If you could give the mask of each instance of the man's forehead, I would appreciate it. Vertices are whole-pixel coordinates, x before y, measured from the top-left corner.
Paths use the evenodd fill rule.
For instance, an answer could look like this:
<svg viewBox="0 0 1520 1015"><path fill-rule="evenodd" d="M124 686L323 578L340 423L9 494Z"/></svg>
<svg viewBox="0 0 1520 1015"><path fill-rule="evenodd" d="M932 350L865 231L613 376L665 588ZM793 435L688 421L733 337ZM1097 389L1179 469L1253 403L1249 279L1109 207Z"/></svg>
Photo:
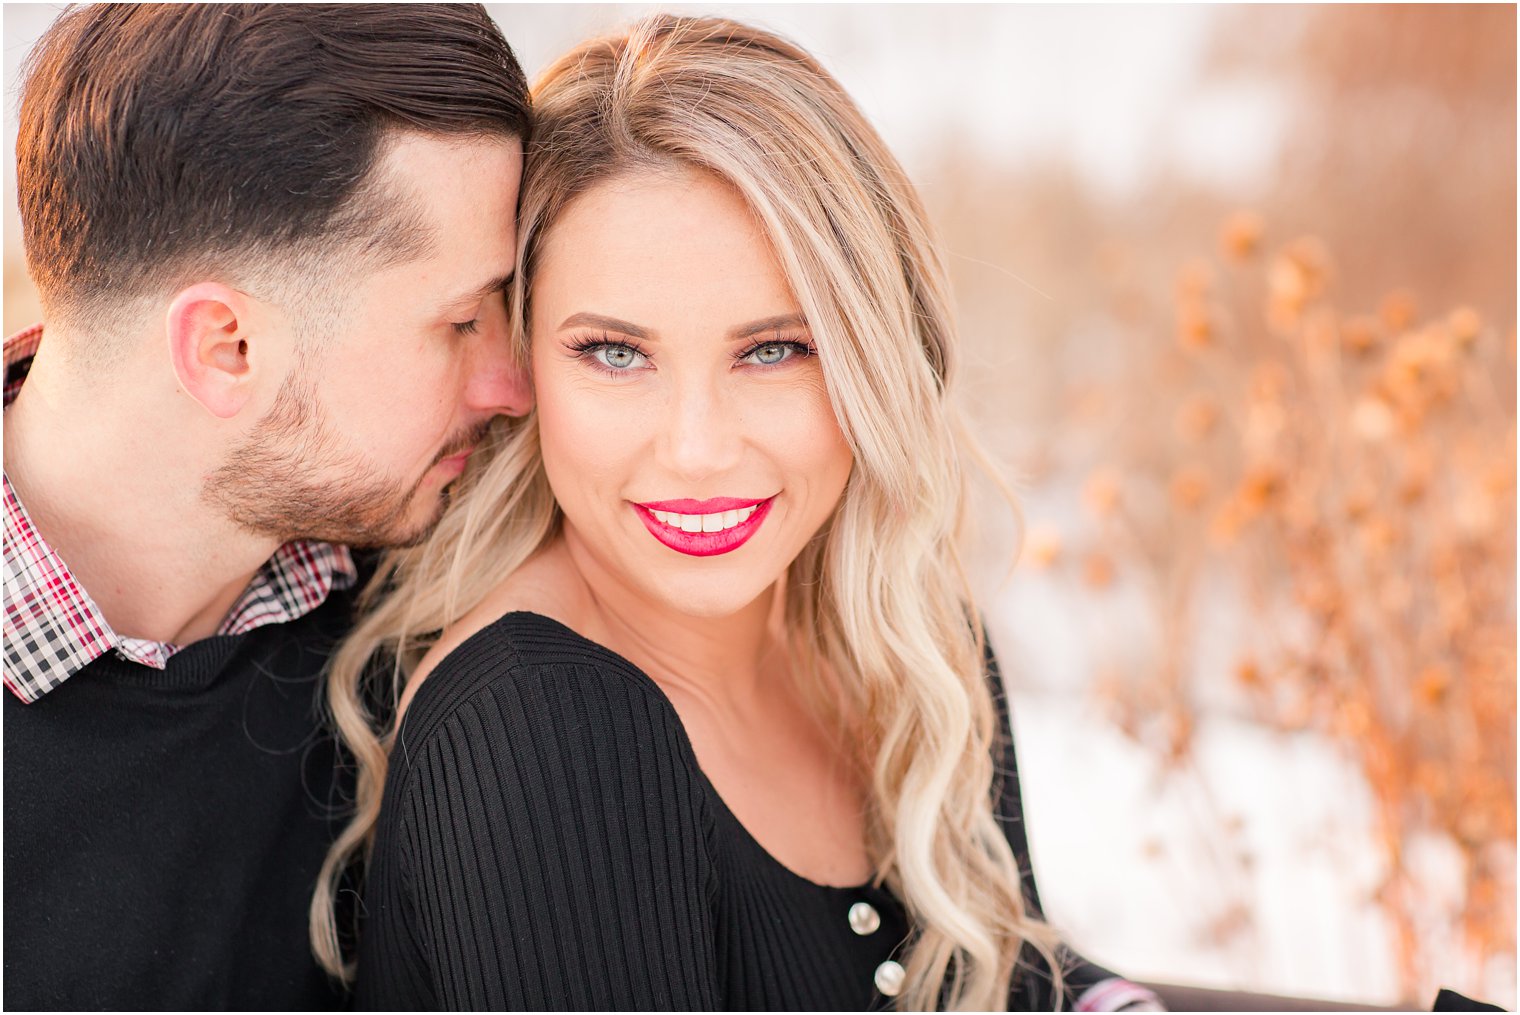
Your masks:
<svg viewBox="0 0 1520 1015"><path fill-rule="evenodd" d="M392 132L367 190L372 209L388 222L381 228L391 236L375 236L376 243L395 247L402 256L385 258L388 266L403 270L390 273L396 282L414 288L421 282L428 302L447 309L474 303L510 283L515 255L515 210L522 163L520 142L512 137L440 138L409 132ZM403 279L406 269L416 269L417 275Z"/></svg>
<svg viewBox="0 0 1520 1015"><path fill-rule="evenodd" d="M405 209L436 229L498 222L510 243L523 164L521 142L516 137L492 136L461 139L394 131L385 139L363 188L372 204L388 204Z"/></svg>
<svg viewBox="0 0 1520 1015"><path fill-rule="evenodd" d="M483 164L515 195L522 173L522 140L512 135L476 135L449 137L402 129L388 131L380 140L375 159L376 175L411 186L417 194L444 195L442 189L452 180Z"/></svg>

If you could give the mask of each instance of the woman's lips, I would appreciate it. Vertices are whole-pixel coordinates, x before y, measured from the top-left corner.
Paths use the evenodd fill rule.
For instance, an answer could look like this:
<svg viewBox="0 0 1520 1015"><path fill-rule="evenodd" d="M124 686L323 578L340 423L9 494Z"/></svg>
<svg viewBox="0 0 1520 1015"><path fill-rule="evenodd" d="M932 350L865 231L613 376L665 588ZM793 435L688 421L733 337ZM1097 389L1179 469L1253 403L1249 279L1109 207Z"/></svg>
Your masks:
<svg viewBox="0 0 1520 1015"><path fill-rule="evenodd" d="M635 511L655 538L672 549L693 556L711 556L730 552L742 545L757 531L767 515L774 497L762 500L731 498L717 498L701 501L687 499L633 504Z"/></svg>
<svg viewBox="0 0 1520 1015"><path fill-rule="evenodd" d="M764 503L765 499L747 498L718 497L705 500L682 499L656 502L642 502L635 505L653 510L678 513L683 515L694 514L698 515L725 512L731 510L740 510Z"/></svg>

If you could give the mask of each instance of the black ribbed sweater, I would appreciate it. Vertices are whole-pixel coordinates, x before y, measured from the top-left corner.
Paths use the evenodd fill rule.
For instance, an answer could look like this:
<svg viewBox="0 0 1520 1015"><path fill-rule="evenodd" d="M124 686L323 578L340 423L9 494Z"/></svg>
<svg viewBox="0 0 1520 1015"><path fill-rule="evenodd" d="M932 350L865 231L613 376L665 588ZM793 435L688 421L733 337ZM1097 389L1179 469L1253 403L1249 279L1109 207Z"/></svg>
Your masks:
<svg viewBox="0 0 1520 1015"><path fill-rule="evenodd" d="M265 625L242 635L213 637L185 646L160 671L105 654L31 705L4 693L4 1007L8 1010L150 1009L167 1010L244 1009L300 1010L341 1008L345 1001L310 955L307 914L318 868L345 816L335 798L334 746L318 719L319 672L351 622L352 599L335 591L321 607L295 621Z"/></svg>
<svg viewBox="0 0 1520 1015"><path fill-rule="evenodd" d="M395 745L366 888L357 999L363 1009L864 1010L891 1006L872 981L878 965L900 952L910 930L903 908L885 888L821 886L791 872L750 836L702 773L675 709L652 679L621 657L537 613L511 613L477 633L442 661L416 695ZM1010 743L998 812L1022 867L1029 869ZM1023 1009L1049 1006L1048 980L1035 960L1016 988L1010 1003ZM1067 972L1069 997L1111 973L1073 957ZM846 914L860 900L875 906L882 925L867 936L852 931Z"/></svg>

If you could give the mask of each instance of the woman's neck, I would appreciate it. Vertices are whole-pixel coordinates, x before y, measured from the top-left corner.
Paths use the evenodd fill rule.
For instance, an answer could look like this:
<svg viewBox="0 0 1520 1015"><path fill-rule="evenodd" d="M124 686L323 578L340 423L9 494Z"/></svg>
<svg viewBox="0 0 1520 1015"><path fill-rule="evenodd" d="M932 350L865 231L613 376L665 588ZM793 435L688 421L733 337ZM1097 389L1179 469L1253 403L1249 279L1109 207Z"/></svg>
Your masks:
<svg viewBox="0 0 1520 1015"><path fill-rule="evenodd" d="M582 633L638 665L675 699L701 702L704 707L718 712L743 711L770 688L780 667L784 669L784 652L775 619L779 614L779 582L735 613L721 616L701 616L678 612L653 599L607 568L578 540L575 531L567 529L557 550L565 555L560 565L567 565L580 588L572 607Z"/></svg>

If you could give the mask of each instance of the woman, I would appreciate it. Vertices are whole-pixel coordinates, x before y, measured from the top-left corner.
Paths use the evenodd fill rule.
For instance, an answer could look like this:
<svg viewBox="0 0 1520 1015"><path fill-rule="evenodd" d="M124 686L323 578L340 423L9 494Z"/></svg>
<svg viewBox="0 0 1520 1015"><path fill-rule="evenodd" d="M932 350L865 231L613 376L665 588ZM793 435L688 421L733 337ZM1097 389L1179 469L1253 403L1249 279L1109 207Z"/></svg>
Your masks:
<svg viewBox="0 0 1520 1015"><path fill-rule="evenodd" d="M956 551L968 453L946 394L956 348L943 269L912 186L845 93L808 55L776 37L726 21L658 16L617 37L584 44L546 71L534 94L538 118L527 161L510 326L535 380L536 414L471 464L448 514L428 544L389 558L380 578L390 589L335 661L331 704L361 765L360 815L333 853L313 915L318 952L340 969L330 909L333 880L351 851L372 843L357 980L361 1007L791 1009L1052 1007L1075 997L1146 1000L1058 947L1020 870L1017 786L978 618ZM405 721L389 743L364 724L360 674L375 651L392 652Z"/></svg>

